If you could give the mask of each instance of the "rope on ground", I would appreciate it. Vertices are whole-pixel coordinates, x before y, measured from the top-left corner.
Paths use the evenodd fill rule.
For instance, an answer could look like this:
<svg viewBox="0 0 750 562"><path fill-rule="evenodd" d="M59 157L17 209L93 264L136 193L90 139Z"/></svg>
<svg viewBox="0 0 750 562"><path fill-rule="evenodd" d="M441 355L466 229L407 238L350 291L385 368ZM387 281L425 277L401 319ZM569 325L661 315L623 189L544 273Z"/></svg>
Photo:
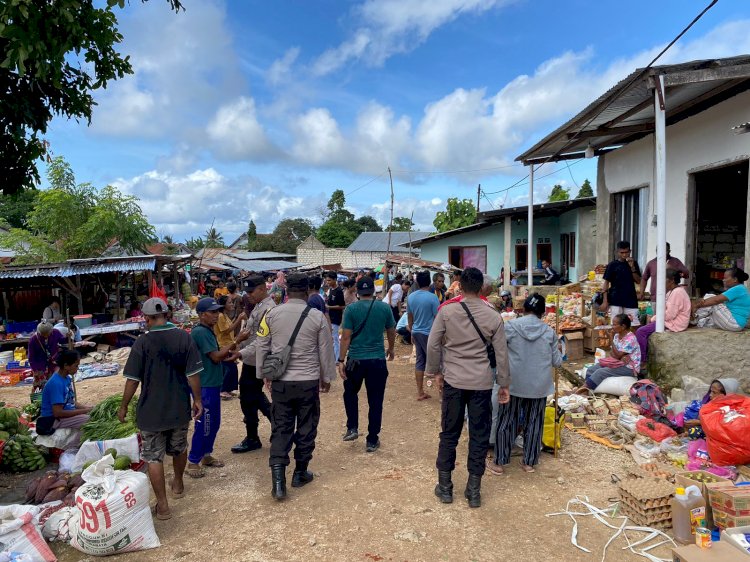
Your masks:
<svg viewBox="0 0 750 562"><path fill-rule="evenodd" d="M628 518L624 516L618 516L619 503L614 503L603 509L598 508L591 504L588 496L577 496L573 499L569 500L564 511L545 515L551 517L565 515L570 517L573 521L573 527L571 537L571 543L577 548L588 553L592 551L580 545L577 540L578 530L578 523L577 516L593 517L611 529L616 531L607 542L603 549L601 561L605 561L607 549L616 538L622 535L627 544L622 549L628 549L634 554L645 558L651 562L671 562L671 557L667 559L657 557L649 552L657 547L667 544L676 547L676 543L665 533L659 530L648 527L628 525ZM632 543L626 532L647 533L646 536ZM613 524L608 520L622 520L618 525ZM648 544L661 537L663 540L653 544ZM573 511L574 507L582 511Z"/></svg>

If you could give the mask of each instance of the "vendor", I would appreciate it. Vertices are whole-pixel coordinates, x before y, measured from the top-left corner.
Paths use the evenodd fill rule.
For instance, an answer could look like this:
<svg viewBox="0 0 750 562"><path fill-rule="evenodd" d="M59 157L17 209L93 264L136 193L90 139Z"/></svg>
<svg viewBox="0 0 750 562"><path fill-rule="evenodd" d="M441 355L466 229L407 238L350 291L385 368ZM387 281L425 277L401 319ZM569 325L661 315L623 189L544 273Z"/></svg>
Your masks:
<svg viewBox="0 0 750 562"><path fill-rule="evenodd" d="M42 320L37 327L36 333L31 336L28 345L28 358L30 366L33 372L34 380L32 392L39 391L43 388L48 378L54 371L57 358L61 350L61 346L66 345L66 337L59 331L54 329L52 324Z"/></svg>
<svg viewBox="0 0 750 562"><path fill-rule="evenodd" d="M554 285L558 284L560 280L560 276L558 272L553 269L550 262L546 260L542 260L542 266L544 273L544 278L541 283L543 285Z"/></svg>
<svg viewBox="0 0 750 562"><path fill-rule="evenodd" d="M84 347L88 346L92 347L96 347L96 343L92 341L84 341L80 333L80 330L72 318L68 318L67 323L61 320L61 321L54 325L54 329L58 331L68 339L68 348L80 347Z"/></svg>
<svg viewBox="0 0 750 562"><path fill-rule="evenodd" d="M128 314L128 318L137 318L142 316L141 307L141 303L138 301L133 301L130 306Z"/></svg>
<svg viewBox="0 0 750 562"><path fill-rule="evenodd" d="M73 381L73 377L78 370L80 359L78 352L74 350L66 350L61 352L57 362L57 371L50 378L43 390L40 416L37 420L36 428L39 435L49 435L59 428L67 428L78 429L88 421L90 412L93 408L77 403Z"/></svg>
<svg viewBox="0 0 750 562"><path fill-rule="evenodd" d="M698 327L710 327L728 331L738 332L748 327L750 318L750 294L744 284L749 278L748 274L740 268L735 267L725 270L723 282L725 290L722 294L705 298L695 302L692 310L697 311ZM708 309L703 311L698 309Z"/></svg>
<svg viewBox="0 0 750 562"><path fill-rule="evenodd" d="M60 299L55 296L51 297L49 305L44 309L42 319L47 321L48 323L53 324L60 322L63 318L61 310L61 306Z"/></svg>
<svg viewBox="0 0 750 562"><path fill-rule="evenodd" d="M638 377L640 371L641 359L640 349L635 334L630 332L631 322L630 317L623 313L614 317L612 323L614 335L612 348L609 356L587 370L585 380L585 385L576 392L581 393L588 393L587 389L594 390L608 377L619 377L623 376Z"/></svg>
<svg viewBox="0 0 750 562"><path fill-rule="evenodd" d="M736 393L739 388L739 383L736 379L730 378L725 379L715 379L712 381L708 391L701 400L698 410L704 405L713 400L726 395ZM684 420L684 427L690 439L699 439L705 437L700 421L698 417ZM695 415L700 412L694 412L690 415ZM685 414L688 415L687 409Z"/></svg>

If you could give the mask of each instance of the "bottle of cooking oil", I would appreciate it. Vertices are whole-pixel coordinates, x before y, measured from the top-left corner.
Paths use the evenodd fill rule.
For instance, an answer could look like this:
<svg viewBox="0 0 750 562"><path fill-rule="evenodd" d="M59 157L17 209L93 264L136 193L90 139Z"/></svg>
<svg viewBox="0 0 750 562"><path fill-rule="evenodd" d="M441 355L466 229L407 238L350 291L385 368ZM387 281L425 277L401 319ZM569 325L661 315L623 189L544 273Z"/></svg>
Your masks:
<svg viewBox="0 0 750 562"><path fill-rule="evenodd" d="M704 527L706 523L706 503L699 488L695 486L690 486L687 488L677 488L674 498L671 500L672 514L672 522L674 537L675 541L681 544L691 544L695 542L695 529L699 527Z"/></svg>

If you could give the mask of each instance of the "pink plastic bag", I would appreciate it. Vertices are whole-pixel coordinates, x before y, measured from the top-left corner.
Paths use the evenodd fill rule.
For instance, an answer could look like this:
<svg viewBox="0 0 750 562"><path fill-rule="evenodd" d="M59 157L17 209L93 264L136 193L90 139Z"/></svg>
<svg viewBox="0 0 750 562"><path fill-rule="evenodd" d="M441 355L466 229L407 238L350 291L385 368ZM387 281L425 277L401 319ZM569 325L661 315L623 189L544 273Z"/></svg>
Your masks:
<svg viewBox="0 0 750 562"><path fill-rule="evenodd" d="M709 456L706 441L703 439L698 439L689 442L688 447L688 458L692 460L696 460L705 461L709 460Z"/></svg>

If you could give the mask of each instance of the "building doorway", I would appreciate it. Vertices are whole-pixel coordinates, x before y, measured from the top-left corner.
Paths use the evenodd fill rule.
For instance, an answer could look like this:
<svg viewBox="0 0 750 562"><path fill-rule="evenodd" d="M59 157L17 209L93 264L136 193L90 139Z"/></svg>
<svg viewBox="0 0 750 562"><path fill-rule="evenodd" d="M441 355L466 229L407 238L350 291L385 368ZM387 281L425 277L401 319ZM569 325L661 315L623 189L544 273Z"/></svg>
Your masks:
<svg viewBox="0 0 750 562"><path fill-rule="evenodd" d="M738 164L693 174L695 210L694 221L694 254L693 258L694 284L695 291L700 295L710 292L714 293L723 291L722 281L724 272L727 268L734 266L745 268L745 240L747 223L748 179L748 160Z"/></svg>

